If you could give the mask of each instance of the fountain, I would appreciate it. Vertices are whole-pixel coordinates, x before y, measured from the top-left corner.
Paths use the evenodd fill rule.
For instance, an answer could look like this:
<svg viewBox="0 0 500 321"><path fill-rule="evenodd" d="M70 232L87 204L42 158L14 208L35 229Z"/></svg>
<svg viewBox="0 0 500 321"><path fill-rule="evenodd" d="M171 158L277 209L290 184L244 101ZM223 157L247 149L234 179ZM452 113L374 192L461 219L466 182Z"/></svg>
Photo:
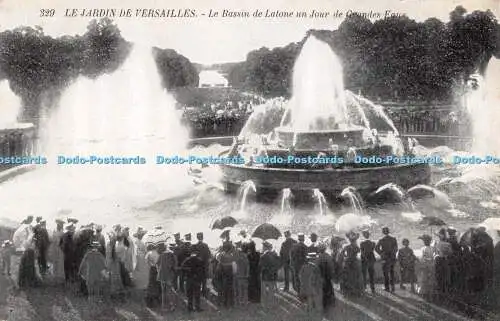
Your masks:
<svg viewBox="0 0 500 321"><path fill-rule="evenodd" d="M354 187L350 186L347 186L341 193L341 197L344 197L348 199L352 207L355 214L363 215L365 206L362 198Z"/></svg>
<svg viewBox="0 0 500 321"><path fill-rule="evenodd" d="M283 215L287 214L287 213L291 215L292 213L292 201L293 195L290 189L288 188L284 189L283 189L282 193L281 204L281 209L280 214Z"/></svg>
<svg viewBox="0 0 500 321"><path fill-rule="evenodd" d="M243 183L240 190L241 190L240 194L241 194L240 208L239 209L240 213L244 213L247 202L248 194L251 189L255 194L256 190L256 187L253 181L249 180Z"/></svg>
<svg viewBox="0 0 500 321"><path fill-rule="evenodd" d="M50 224L57 215L57 208L69 209L75 217L83 221L98 221L105 225L115 221L118 216L122 224L133 224L137 219L141 209L171 197L179 196L192 189L192 180L180 166L159 166L154 163L156 154L175 155L187 149L188 132L181 124L175 110L175 100L163 89L151 49L135 45L126 61L118 70L95 79L80 78L65 91L58 106L41 123L41 152L48 157L49 163L33 171L16 177L0 186L2 200L9 216L18 220L34 213L47 219ZM114 164L95 164L58 165L58 155L89 157L93 155L104 158L110 157L131 159L146 158L148 163Z"/></svg>
<svg viewBox="0 0 500 321"><path fill-rule="evenodd" d="M262 111L251 117L231 149L219 155L227 157L239 156L252 160L241 164L226 164L221 166L226 190L233 191L246 180L251 179L255 184L260 195L272 195L285 188L290 188L296 196L319 188L327 197L336 198L346 186L352 186L362 194L370 193L383 184L392 183L408 188L417 184L427 184L430 179L430 167L427 163L395 162L385 159L381 162L361 162L360 158L395 156L413 156L404 149L398 132L381 107L344 89L342 68L339 60L327 44L311 36L304 45L294 67L293 82L293 95L286 107L270 112L270 117L263 117ZM265 149L265 157L257 152ZM281 120L275 114L281 111ZM262 137L272 137L273 139L262 139Z"/></svg>

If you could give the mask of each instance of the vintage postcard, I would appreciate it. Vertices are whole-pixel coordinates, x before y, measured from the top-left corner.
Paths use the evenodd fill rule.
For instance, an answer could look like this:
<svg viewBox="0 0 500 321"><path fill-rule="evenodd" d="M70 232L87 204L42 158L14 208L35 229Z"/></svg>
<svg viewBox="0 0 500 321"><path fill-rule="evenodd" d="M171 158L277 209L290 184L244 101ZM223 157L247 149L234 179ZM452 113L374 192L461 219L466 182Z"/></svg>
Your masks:
<svg viewBox="0 0 500 321"><path fill-rule="evenodd" d="M307 0L163 0L0 0L0 320L19 321L209 320L247 321L254 320L437 321L500 320L500 2L496 0Z"/></svg>

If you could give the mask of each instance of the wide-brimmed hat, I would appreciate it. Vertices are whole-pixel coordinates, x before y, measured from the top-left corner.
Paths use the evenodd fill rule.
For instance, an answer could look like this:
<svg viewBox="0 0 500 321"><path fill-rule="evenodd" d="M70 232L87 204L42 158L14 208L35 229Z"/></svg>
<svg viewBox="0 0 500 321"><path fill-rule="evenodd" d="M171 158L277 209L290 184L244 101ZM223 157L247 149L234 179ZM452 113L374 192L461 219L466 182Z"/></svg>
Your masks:
<svg viewBox="0 0 500 321"><path fill-rule="evenodd" d="M64 220L58 219L56 219L55 222L57 225L61 225L65 224Z"/></svg>
<svg viewBox="0 0 500 321"><path fill-rule="evenodd" d="M90 242L92 243L90 244L92 248L97 248L101 246L102 245L98 242L96 241L92 241L94 242Z"/></svg>
<svg viewBox="0 0 500 321"><path fill-rule="evenodd" d="M272 249L272 244L270 242L266 241L265 240L262 244L262 247L268 249Z"/></svg>
<svg viewBox="0 0 500 321"><path fill-rule="evenodd" d="M135 237L144 236L147 232L144 228L139 226L136 231L133 235L133 237Z"/></svg>
<svg viewBox="0 0 500 321"><path fill-rule="evenodd" d="M74 218L67 218L67 222L70 223L76 224L80 221L78 219Z"/></svg>
<svg viewBox="0 0 500 321"><path fill-rule="evenodd" d="M359 238L359 234L353 231L351 231L346 234L347 239L351 241L356 240Z"/></svg>
<svg viewBox="0 0 500 321"><path fill-rule="evenodd" d="M316 259L318 256L316 252L309 252L311 253L307 253L306 258L307 259Z"/></svg>
<svg viewBox="0 0 500 321"><path fill-rule="evenodd" d="M66 225L65 228L66 230L70 231L74 231L76 228L74 224L72 223L70 223Z"/></svg>
<svg viewBox="0 0 500 321"><path fill-rule="evenodd" d="M432 237L430 235L426 234L423 235L417 238L423 240L424 242L427 241L431 241L432 239Z"/></svg>

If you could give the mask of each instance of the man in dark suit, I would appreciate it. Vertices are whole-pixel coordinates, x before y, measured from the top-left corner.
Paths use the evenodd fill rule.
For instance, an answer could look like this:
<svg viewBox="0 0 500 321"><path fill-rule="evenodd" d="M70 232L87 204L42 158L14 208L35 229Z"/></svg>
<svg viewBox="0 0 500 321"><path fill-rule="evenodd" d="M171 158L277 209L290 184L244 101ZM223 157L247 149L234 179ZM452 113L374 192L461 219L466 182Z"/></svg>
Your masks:
<svg viewBox="0 0 500 321"><path fill-rule="evenodd" d="M397 240L393 237L389 235L390 232L388 227L383 227L382 230L384 237L379 240L374 250L381 256L383 267L382 265L384 277L385 291L390 292L395 292L394 271L394 265L395 265L398 248Z"/></svg>
<svg viewBox="0 0 500 321"><path fill-rule="evenodd" d="M293 245L291 251L290 258L291 256L291 264L293 271L293 276L294 280L293 285L294 289L298 294L300 291L300 273L302 266L306 263L306 259L309 249L304 243L305 237L303 233L298 233L298 242Z"/></svg>
<svg viewBox="0 0 500 321"><path fill-rule="evenodd" d="M177 258L179 263L177 264L181 265L184 260L185 260L191 256L192 247L191 242L191 234L189 233L184 236L184 240L180 246L179 252ZM181 293L185 293L185 290L186 278L184 274L182 269L181 269L179 277L179 290Z"/></svg>
<svg viewBox="0 0 500 321"><path fill-rule="evenodd" d="M183 274L186 279L186 287L188 306L188 311L202 311L200 306L201 288L203 280L205 277L205 268L204 263L196 251L190 255L182 264L182 268Z"/></svg>
<svg viewBox="0 0 500 321"><path fill-rule="evenodd" d="M375 292L374 277L374 266L376 259L374 253L375 248L376 244L370 238L370 234L368 230L363 230L362 234L365 239L360 243L361 255L361 263L363 279L365 288L367 284L367 273L369 277L370 288L373 294Z"/></svg>
<svg viewBox="0 0 500 321"><path fill-rule="evenodd" d="M318 253L318 243L317 245L318 239L318 235L315 233L311 233L310 236L311 245L309 247L308 253Z"/></svg>
<svg viewBox="0 0 500 321"><path fill-rule="evenodd" d="M197 243L192 245L192 253L197 253L200 259L203 261L205 269L204 271L205 273L202 280L202 292L203 296L207 297L207 287L208 269L211 257L211 253L209 248L207 244L203 242L204 236L202 232L196 234L198 242Z"/></svg>
<svg viewBox="0 0 500 321"><path fill-rule="evenodd" d="M290 267L291 259L291 252L293 245L298 242L292 238L290 231L284 231L285 240L281 246L280 253L280 257L283 265L284 271L284 286L283 291L289 291L290 276L291 266ZM294 280L292 277L292 285L294 284Z"/></svg>

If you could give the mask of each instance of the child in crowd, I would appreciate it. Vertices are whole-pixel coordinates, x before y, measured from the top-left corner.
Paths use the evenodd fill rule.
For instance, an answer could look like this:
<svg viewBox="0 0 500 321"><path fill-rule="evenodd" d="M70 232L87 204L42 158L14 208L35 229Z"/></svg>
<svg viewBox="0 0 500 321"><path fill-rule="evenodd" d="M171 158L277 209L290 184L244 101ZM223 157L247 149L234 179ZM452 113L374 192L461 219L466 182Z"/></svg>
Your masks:
<svg viewBox="0 0 500 321"><path fill-rule="evenodd" d="M411 287L411 290L414 294L415 290L416 277L415 270L415 263L417 259L413 251L409 246L409 239L402 239L403 248L399 249L398 256L398 261L400 266L401 272L401 281L400 285L401 289L405 289L404 283L410 283Z"/></svg>
<svg viewBox="0 0 500 321"><path fill-rule="evenodd" d="M1 250L0 249L2 264L2 274L6 274L10 276L11 261L11 257L13 254L15 249L12 242L9 240L7 240L2 243Z"/></svg>

